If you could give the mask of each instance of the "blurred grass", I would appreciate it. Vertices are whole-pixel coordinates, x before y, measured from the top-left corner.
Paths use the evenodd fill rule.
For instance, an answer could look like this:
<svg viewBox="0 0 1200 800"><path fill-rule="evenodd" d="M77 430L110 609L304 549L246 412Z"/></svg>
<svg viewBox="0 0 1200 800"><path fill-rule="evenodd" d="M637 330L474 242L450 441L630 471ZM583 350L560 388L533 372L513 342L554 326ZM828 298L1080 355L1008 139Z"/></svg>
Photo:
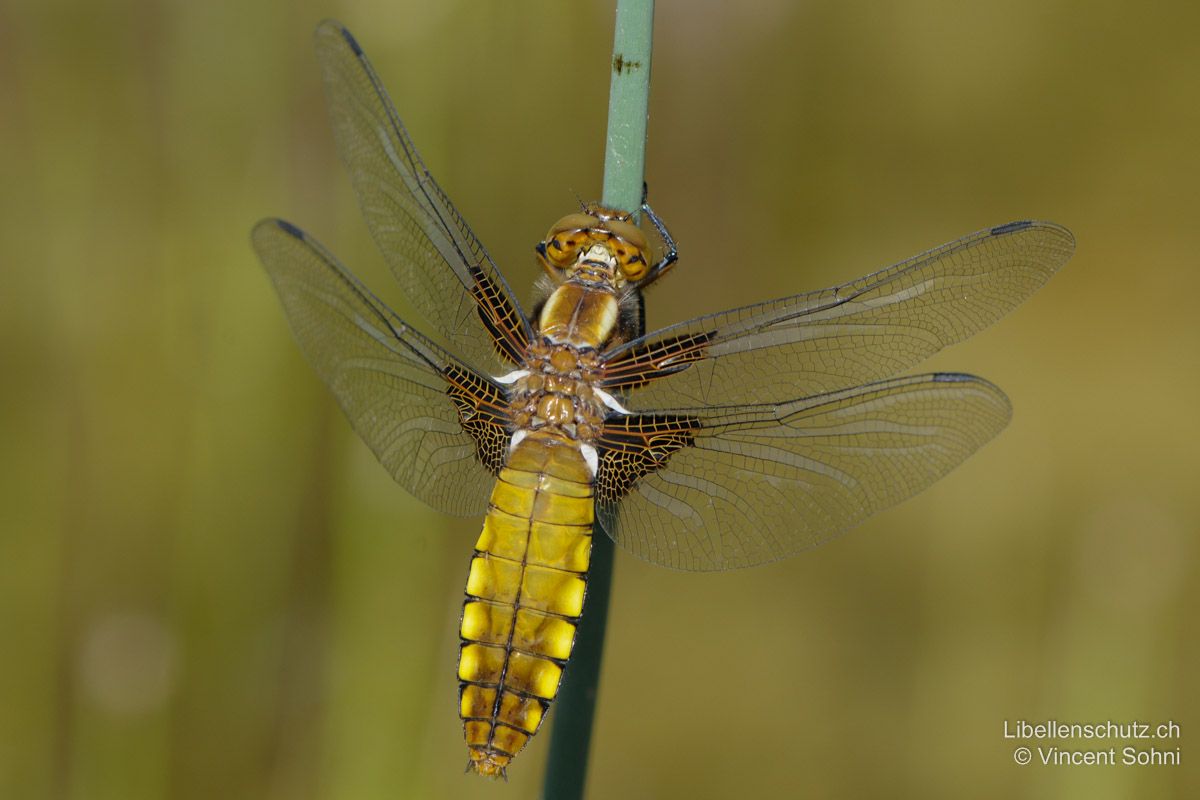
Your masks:
<svg viewBox="0 0 1200 800"><path fill-rule="evenodd" d="M595 797L869 796L1190 797L1200 781L1187 741L1197 716L1200 649L1190 630L1198 583L1197 291L1200 57L1196 6L1168 2L1132 11L1120 3L763 3L737 10L709 0L659 6L648 167L652 198L681 244L682 265L650 298L650 324L841 281L983 226L1032 215L1066 223L1080 240L1078 256L1025 309L930 365L982 373L1008 391L1017 410L1011 429L945 482L838 542L782 565L727 575L678 575L619 555L590 789ZM538 784L546 737L535 740L503 786L467 779L454 705L455 624L475 520L447 520L412 501L373 463L301 360L246 240L254 219L277 213L314 232L386 298L403 307L369 243L333 153L309 37L317 19L335 14L360 36L433 170L518 287L533 280L532 245L575 200L600 191L611 18L604 3L29 3L0 6L0 222L5 288L0 294L0 653L0 798L317 798L530 796ZM1018 769L1000 732L1005 718L1179 720L1185 764L1172 768Z"/></svg>

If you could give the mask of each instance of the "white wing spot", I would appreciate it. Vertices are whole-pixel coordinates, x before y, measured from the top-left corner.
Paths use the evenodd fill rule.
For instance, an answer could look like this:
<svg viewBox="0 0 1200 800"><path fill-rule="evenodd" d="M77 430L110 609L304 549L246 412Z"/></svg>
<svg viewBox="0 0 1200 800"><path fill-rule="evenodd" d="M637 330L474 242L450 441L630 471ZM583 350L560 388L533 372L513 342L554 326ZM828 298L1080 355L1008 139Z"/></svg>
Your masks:
<svg viewBox="0 0 1200 800"><path fill-rule="evenodd" d="M624 407L610 394L600 389L594 389L594 394L601 399L605 406L621 414L629 415L633 413Z"/></svg>
<svg viewBox="0 0 1200 800"><path fill-rule="evenodd" d="M597 477L598 471L598 453L594 446L586 444L580 444L580 451L583 456L593 478Z"/></svg>
<svg viewBox="0 0 1200 800"><path fill-rule="evenodd" d="M528 370L521 369L519 370L515 370L505 375L493 378L497 382L503 384L511 384L522 378L526 377L530 374Z"/></svg>

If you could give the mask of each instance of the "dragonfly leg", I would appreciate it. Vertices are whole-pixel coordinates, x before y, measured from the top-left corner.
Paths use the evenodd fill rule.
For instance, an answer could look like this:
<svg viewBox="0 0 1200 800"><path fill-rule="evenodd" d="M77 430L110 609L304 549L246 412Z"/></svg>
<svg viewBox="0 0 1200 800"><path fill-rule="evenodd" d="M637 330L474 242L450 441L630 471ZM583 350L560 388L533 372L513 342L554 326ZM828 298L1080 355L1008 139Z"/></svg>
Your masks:
<svg viewBox="0 0 1200 800"><path fill-rule="evenodd" d="M647 189L644 183L642 209L662 240L666 251L661 259L651 267L644 279L638 284L639 288L643 289L664 275L678 261L678 251L675 242L661 219L653 210L646 199Z"/></svg>

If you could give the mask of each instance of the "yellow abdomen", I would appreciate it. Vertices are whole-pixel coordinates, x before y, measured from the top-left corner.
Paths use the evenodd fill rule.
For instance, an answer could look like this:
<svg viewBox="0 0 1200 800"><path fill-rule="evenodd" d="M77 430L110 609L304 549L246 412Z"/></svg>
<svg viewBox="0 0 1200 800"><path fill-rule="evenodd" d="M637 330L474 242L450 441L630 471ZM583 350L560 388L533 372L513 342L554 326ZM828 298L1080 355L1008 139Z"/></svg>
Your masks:
<svg viewBox="0 0 1200 800"><path fill-rule="evenodd" d="M552 699L556 696L564 665L570 656L584 600L594 518L592 476L578 445L556 434L532 433L513 449L492 493L489 511L470 566L460 634L462 641L459 664L460 710L472 767L481 774L502 775L507 765L538 729Z"/></svg>

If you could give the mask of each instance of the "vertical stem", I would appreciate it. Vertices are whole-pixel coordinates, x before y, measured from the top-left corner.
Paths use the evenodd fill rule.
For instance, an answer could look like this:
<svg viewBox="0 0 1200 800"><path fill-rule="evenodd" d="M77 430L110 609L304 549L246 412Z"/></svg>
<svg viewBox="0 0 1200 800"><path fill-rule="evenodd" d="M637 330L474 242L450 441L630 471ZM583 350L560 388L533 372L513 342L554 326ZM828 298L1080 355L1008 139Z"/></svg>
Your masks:
<svg viewBox="0 0 1200 800"><path fill-rule="evenodd" d="M576 800L583 797L608 610L614 553L613 531L601 531L598 523L594 533L585 609L579 628L572 661L566 672L557 701L542 795L543 800ZM638 213L642 203L652 40L653 0L618 0L611 74L609 111L602 201L607 207Z"/></svg>
<svg viewBox="0 0 1200 800"><path fill-rule="evenodd" d="M572 659L566 671L555 706L549 753L542 794L543 800L576 800L583 798L607 617L614 551L613 541L597 527L594 532L585 609L578 631Z"/></svg>
<svg viewBox="0 0 1200 800"><path fill-rule="evenodd" d="M637 214L641 208L643 190L654 5L653 0L618 0L612 68L602 201L605 205Z"/></svg>

